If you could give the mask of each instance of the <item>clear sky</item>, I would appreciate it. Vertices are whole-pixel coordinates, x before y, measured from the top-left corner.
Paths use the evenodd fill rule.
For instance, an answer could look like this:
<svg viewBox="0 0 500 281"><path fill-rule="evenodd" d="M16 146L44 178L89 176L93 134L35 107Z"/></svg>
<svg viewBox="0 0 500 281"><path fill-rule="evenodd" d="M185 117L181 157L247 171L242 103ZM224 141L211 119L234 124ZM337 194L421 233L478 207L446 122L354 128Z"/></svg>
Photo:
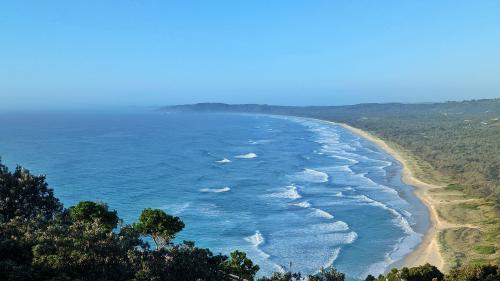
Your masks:
<svg viewBox="0 0 500 281"><path fill-rule="evenodd" d="M38 1L11 0L0 2L0 108L147 105L207 102L334 105L367 102L420 102L500 97L500 1L403 1L305 1L238 1L124 1Z"/></svg>

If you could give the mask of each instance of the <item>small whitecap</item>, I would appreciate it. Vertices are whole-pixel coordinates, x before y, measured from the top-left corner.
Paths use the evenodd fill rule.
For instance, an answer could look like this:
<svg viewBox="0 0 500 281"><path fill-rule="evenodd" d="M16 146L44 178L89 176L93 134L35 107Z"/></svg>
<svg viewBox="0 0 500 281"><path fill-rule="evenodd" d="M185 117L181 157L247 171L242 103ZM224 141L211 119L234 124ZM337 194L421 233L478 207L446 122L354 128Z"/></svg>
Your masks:
<svg viewBox="0 0 500 281"><path fill-rule="evenodd" d="M257 154L253 153L247 153L249 154L244 154L235 156L235 158L246 159L252 159L257 157Z"/></svg>
<svg viewBox="0 0 500 281"><path fill-rule="evenodd" d="M226 158L224 158L215 162L220 163L229 163L232 161Z"/></svg>
<svg viewBox="0 0 500 281"><path fill-rule="evenodd" d="M200 189L201 192L218 193L227 192L231 190L231 188L229 187L224 187L222 188L206 188Z"/></svg>

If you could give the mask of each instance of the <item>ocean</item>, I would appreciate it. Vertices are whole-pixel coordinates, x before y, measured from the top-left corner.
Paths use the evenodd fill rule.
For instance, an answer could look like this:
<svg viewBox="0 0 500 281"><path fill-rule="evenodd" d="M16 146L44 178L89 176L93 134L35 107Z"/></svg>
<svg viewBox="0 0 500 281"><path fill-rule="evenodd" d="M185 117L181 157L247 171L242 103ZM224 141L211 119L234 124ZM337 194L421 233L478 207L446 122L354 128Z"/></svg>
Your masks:
<svg viewBox="0 0 500 281"><path fill-rule="evenodd" d="M0 154L3 163L13 169L17 163L37 174L45 174L49 184L67 208L83 200L104 201L127 223L135 222L143 208L159 208L182 219L186 225L175 241L191 240L201 247L208 247L215 253L228 253L236 249L245 251L260 268L259 275L290 269L309 274L332 265L347 275L348 279L362 279L369 273L375 275L383 272L393 263L400 260L420 242L429 224L427 209L414 195L410 186L401 182L401 164L370 142L355 135L336 124L305 118L243 114L168 113L136 110L123 112L33 113L1 113Z"/></svg>

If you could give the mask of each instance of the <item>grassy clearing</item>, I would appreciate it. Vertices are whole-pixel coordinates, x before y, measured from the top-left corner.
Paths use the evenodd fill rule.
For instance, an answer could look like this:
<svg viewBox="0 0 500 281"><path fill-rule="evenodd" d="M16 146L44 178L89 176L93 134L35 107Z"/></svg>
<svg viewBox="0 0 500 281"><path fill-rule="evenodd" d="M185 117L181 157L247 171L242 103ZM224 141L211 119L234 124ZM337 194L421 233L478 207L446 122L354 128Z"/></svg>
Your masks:
<svg viewBox="0 0 500 281"><path fill-rule="evenodd" d="M485 262L486 260L482 255L470 250L472 245L476 245L485 242L481 234L480 230L463 227L458 228L447 229L439 233L439 241L444 257L447 262L447 266L446 270L459 267L473 262Z"/></svg>
<svg viewBox="0 0 500 281"><path fill-rule="evenodd" d="M495 253L496 251L495 247L489 245L485 246L479 245L481 246L477 246L473 249L478 253L484 255L490 255Z"/></svg>
<svg viewBox="0 0 500 281"><path fill-rule="evenodd" d="M450 184L444 188L447 191L463 191L464 189L464 187L458 184Z"/></svg>
<svg viewBox="0 0 500 281"><path fill-rule="evenodd" d="M440 218L448 222L459 225L464 224L471 224L478 228L460 227L446 229L439 234L439 243L443 253L444 257L448 264L448 269L454 268L468 264L480 264L485 263L500 264L500 216L491 203L481 199L465 197L472 201L462 202L455 202L452 198L456 197L457 188L443 188L435 191L432 196L439 198L442 203L438 206L437 211Z"/></svg>

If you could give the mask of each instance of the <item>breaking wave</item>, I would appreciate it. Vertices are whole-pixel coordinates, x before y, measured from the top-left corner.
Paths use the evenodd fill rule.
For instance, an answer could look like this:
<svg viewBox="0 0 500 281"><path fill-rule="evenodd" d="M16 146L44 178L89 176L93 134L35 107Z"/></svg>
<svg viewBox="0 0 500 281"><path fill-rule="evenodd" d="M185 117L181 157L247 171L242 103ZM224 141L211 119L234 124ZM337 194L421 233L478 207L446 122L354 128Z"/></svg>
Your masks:
<svg viewBox="0 0 500 281"><path fill-rule="evenodd" d="M229 187L224 187L222 188L217 189L215 188L206 188L200 189L201 192L218 193L227 192L231 190L231 188Z"/></svg>
<svg viewBox="0 0 500 281"><path fill-rule="evenodd" d="M312 215L315 216L324 218L329 219L333 219L334 217L334 216L327 212L321 209L315 208L310 208L313 210Z"/></svg>
<svg viewBox="0 0 500 281"><path fill-rule="evenodd" d="M311 205L308 201L302 201L304 202L294 203L293 205L304 208L308 208L312 206Z"/></svg>
<svg viewBox="0 0 500 281"><path fill-rule="evenodd" d="M328 182L329 178L328 174L327 174L323 172L312 169L306 168L303 171L295 174L294 178L301 181L316 183L321 183Z"/></svg>
<svg viewBox="0 0 500 281"><path fill-rule="evenodd" d="M269 196L277 198L281 198L294 199L292 200L298 199L303 197L299 194L299 193L296 186L292 184L286 187L287 188L286 191L278 193L274 193Z"/></svg>
<svg viewBox="0 0 500 281"><path fill-rule="evenodd" d="M253 153L247 153L249 154L244 154L235 156L235 158L245 159L249 159L256 158L257 156L257 154Z"/></svg>
<svg viewBox="0 0 500 281"><path fill-rule="evenodd" d="M258 230L252 235L244 238L245 240L246 241L252 244L252 245L259 253L263 258L267 259L271 256L270 255L260 249L259 246L263 244L265 241L264 237L263 236L259 230Z"/></svg>

